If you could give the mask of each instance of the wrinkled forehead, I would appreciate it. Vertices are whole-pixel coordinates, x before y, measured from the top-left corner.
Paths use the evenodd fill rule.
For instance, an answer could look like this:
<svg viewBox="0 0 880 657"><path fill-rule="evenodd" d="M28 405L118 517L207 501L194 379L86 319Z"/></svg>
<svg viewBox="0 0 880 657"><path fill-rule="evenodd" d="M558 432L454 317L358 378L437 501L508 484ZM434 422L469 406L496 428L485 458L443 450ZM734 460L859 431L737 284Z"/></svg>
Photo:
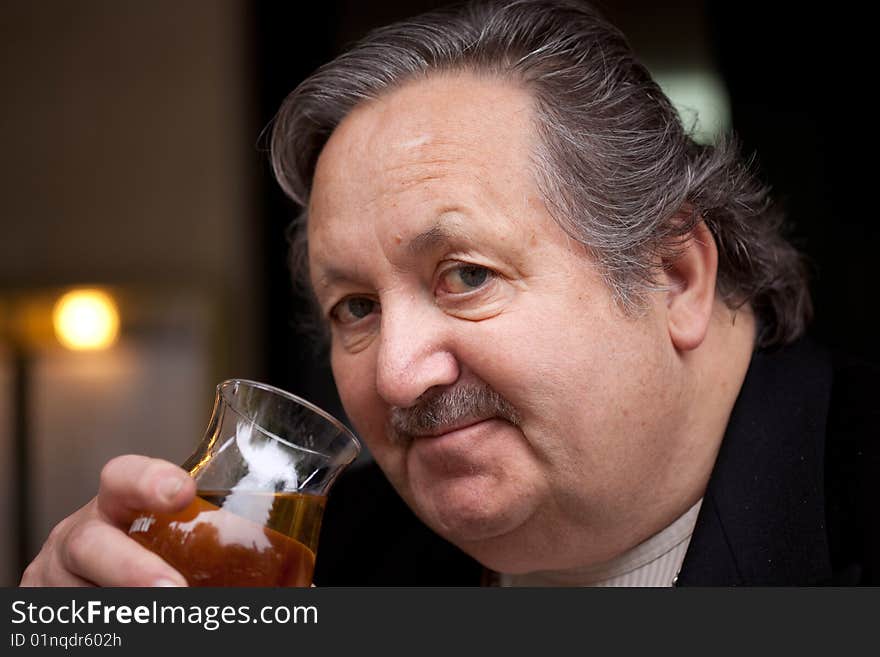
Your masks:
<svg viewBox="0 0 880 657"><path fill-rule="evenodd" d="M439 148L459 149L474 146L473 137L478 135L485 146L496 147L511 143L511 133L520 130L528 130L532 111L531 95L520 86L493 76L457 72L432 76L405 83L375 99L362 102L342 120L326 143L319 160L339 149L348 155L365 150L378 164L385 165Z"/></svg>
<svg viewBox="0 0 880 657"><path fill-rule="evenodd" d="M532 178L530 163L533 143L532 102L528 93L509 82L466 74L433 77L406 84L376 100L365 102L350 113L335 130L322 151L316 167L309 208L311 241L316 231L333 228L331 219L351 216L352 210L388 219L402 203L419 205L421 197L435 193L441 184L453 203L456 196L484 196L489 201L504 201L492 196L507 195L521 181Z"/></svg>

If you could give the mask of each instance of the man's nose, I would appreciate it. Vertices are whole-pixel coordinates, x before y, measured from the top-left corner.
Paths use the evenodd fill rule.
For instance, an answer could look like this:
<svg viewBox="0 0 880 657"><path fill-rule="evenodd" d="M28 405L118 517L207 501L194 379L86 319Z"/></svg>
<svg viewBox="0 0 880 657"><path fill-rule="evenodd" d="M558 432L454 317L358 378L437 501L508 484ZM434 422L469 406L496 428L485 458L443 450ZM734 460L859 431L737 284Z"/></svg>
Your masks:
<svg viewBox="0 0 880 657"><path fill-rule="evenodd" d="M450 385L456 382L460 373L459 363L449 347L447 337L443 328L443 318L434 317L435 308L421 309L409 304L393 310L383 307L377 368L377 389L379 394L388 404L403 408L412 406L421 395L433 387Z"/></svg>

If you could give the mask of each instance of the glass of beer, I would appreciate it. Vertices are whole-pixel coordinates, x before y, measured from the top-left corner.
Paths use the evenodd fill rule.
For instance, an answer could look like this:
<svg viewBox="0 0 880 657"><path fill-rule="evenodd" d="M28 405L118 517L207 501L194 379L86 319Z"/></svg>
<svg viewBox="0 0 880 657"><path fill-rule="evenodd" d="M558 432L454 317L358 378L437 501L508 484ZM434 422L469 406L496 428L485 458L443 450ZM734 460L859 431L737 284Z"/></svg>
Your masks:
<svg viewBox="0 0 880 657"><path fill-rule="evenodd" d="M213 412L201 444L183 466L197 482L197 497L186 509L174 514L145 513L134 519L128 535L164 558L185 577L190 586L247 586L252 587L309 586L312 580L321 522L327 494L339 473L355 459L361 449L358 440L341 422L314 405L287 392L258 382L235 379L218 384Z"/></svg>

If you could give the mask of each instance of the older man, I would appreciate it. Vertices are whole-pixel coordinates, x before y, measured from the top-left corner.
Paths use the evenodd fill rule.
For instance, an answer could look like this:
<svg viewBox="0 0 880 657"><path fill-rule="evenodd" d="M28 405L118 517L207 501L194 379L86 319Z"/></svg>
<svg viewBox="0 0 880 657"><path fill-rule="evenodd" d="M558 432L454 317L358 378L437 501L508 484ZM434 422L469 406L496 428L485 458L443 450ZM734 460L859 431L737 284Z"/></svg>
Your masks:
<svg viewBox="0 0 880 657"><path fill-rule="evenodd" d="M856 472L850 488L826 487L823 459L832 380L828 356L800 340L811 309L800 257L779 235L779 217L729 146L700 147L685 134L673 109L618 33L588 7L562 0L478 4L450 13L432 14L378 31L304 82L285 102L272 138L275 170L284 189L307 209L297 229L314 296L329 329L331 365L345 410L395 490L424 524L507 584L807 584L869 581L876 562L874 537L847 505L864 495ZM171 465L128 456L106 466L97 500L61 524L25 575L24 583L182 584L180 576L120 532L134 509L180 508L193 494L191 482ZM437 564L404 547L417 531L419 551L434 540L402 514L372 507L357 520L361 529L325 542L322 570L354 568L368 582L372 566L394 583L405 581L396 568L432 570L457 583L474 572L460 555L436 548L453 561ZM850 466L859 443L833 444L834 474ZM345 501L357 474L329 507L363 511L371 501ZM100 558L88 548L100 539L112 547ZM401 561L376 558L390 549L409 553Z"/></svg>

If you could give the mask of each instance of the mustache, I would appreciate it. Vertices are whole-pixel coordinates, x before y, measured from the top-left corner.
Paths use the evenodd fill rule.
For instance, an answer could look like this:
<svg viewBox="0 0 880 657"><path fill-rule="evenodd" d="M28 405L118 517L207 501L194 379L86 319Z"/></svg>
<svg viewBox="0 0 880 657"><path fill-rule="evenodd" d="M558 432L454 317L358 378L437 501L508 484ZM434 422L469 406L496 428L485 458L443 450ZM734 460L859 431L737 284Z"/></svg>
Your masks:
<svg viewBox="0 0 880 657"><path fill-rule="evenodd" d="M459 385L436 393L422 395L413 406L405 408L395 407L391 409L389 423L391 441L398 444L404 444L416 437L441 432L446 427L452 427L463 422L476 421L497 417L505 420L516 426L520 425L520 417L513 405L505 398L486 384L470 383Z"/></svg>

